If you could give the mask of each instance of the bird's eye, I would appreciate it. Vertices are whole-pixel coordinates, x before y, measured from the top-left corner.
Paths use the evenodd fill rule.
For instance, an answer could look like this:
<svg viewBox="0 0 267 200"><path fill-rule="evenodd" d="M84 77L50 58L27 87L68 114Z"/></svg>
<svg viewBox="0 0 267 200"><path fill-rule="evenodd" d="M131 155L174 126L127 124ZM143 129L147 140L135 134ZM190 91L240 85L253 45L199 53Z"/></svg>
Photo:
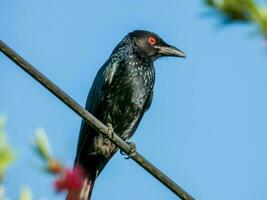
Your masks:
<svg viewBox="0 0 267 200"><path fill-rule="evenodd" d="M151 45L155 45L157 43L157 39L155 37L151 36L149 36L148 39L148 43Z"/></svg>

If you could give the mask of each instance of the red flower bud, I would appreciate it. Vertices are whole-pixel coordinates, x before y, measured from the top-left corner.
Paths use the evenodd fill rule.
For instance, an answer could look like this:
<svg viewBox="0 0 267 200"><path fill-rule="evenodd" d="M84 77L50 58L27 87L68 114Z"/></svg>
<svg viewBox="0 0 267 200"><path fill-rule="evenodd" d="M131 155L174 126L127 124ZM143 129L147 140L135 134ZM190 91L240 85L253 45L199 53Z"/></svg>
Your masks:
<svg viewBox="0 0 267 200"><path fill-rule="evenodd" d="M81 167L75 166L73 170L69 169L64 169L60 175L59 178L55 180L54 185L55 189L60 192L61 191L77 190L79 191L82 189L84 182L86 178L84 172Z"/></svg>

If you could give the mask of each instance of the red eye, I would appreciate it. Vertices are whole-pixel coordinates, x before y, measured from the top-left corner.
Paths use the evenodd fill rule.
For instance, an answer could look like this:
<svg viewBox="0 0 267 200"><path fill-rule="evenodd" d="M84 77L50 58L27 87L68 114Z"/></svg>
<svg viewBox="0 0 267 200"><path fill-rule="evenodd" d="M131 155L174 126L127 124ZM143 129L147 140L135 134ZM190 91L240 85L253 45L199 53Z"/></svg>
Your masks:
<svg viewBox="0 0 267 200"><path fill-rule="evenodd" d="M148 39L148 43L151 45L155 45L157 42L156 38L152 36L149 36Z"/></svg>

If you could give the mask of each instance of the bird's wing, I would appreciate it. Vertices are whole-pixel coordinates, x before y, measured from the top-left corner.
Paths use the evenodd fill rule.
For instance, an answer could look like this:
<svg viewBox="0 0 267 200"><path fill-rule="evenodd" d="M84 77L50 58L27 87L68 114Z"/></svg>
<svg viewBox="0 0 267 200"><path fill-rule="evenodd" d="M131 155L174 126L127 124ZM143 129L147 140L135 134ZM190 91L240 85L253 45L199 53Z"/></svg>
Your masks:
<svg viewBox="0 0 267 200"><path fill-rule="evenodd" d="M150 107L152 102L153 96L153 90L152 90L149 95L145 103L144 108L144 112L148 110Z"/></svg>
<svg viewBox="0 0 267 200"><path fill-rule="evenodd" d="M88 97L87 96L86 108L88 111L94 113L95 110L99 105L102 101L106 90L110 88L109 87L111 84L115 73L118 67L120 62L118 61L113 62L108 60L101 68L98 72L90 90Z"/></svg>
<svg viewBox="0 0 267 200"><path fill-rule="evenodd" d="M89 94L87 98L86 106L86 110L87 110L94 115L99 106L103 100L105 93L108 89L111 83L112 83L113 77L117 68L119 64L119 61L111 62L109 59L100 69L97 74L90 90ZM86 146L87 138L92 128L83 120L81 125L76 155L76 162L77 160L78 162L81 151L83 151L83 147Z"/></svg>
<svg viewBox="0 0 267 200"><path fill-rule="evenodd" d="M143 118L144 114L149 108L151 105L153 97L153 91L151 91L143 107L142 112L140 112L138 117L137 118L133 123L133 126L131 128L131 132L130 134L125 136L124 134L122 137L123 139L127 138L129 139L133 135L140 123L142 118Z"/></svg>

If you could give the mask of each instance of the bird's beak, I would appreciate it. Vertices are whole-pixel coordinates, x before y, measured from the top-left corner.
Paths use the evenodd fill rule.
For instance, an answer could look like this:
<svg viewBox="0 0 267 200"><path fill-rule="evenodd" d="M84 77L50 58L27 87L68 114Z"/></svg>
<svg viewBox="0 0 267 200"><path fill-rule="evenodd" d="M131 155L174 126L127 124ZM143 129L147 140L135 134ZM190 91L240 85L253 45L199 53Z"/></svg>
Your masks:
<svg viewBox="0 0 267 200"><path fill-rule="evenodd" d="M163 46L155 46L155 48L157 48L159 53L165 56L169 56L180 57L184 58L186 57L184 53L180 50L177 48L170 45L167 45L167 44Z"/></svg>

